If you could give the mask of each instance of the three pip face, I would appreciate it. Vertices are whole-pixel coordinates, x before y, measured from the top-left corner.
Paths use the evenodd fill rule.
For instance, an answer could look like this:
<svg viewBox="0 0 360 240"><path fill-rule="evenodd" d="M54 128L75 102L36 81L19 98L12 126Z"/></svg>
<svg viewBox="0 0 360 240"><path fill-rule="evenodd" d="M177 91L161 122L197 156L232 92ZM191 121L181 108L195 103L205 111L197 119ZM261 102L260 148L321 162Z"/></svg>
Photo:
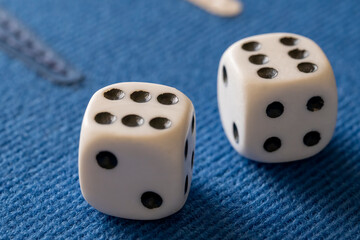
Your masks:
<svg viewBox="0 0 360 240"><path fill-rule="evenodd" d="M147 220L163 218L180 210L185 203L190 190L194 160L196 129L195 111L192 103L182 92L170 87L156 84L131 82L111 85L97 91L91 99L85 113L82 125L79 150L79 174L81 190L84 197L95 209L107 214L128 219ZM234 149L247 158L263 162L285 162L303 159L314 155L322 150L329 142L334 132L337 112L337 94L335 80L330 64L320 47L310 39L298 35L285 33L275 33L256 36L238 41L227 49L220 60L218 79L218 105L223 127L228 138Z"/></svg>

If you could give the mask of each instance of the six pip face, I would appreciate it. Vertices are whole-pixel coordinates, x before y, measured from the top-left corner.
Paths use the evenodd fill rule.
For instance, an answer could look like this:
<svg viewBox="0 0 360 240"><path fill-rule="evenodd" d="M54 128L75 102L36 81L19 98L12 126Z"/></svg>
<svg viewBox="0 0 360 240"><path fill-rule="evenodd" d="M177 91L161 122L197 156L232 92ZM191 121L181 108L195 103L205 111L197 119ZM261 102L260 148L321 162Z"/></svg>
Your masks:
<svg viewBox="0 0 360 240"><path fill-rule="evenodd" d="M327 57L316 43L309 39L299 35L287 33L275 33L255 36L238 41L228 48L222 56L219 67L218 80L218 103L223 127L230 142L239 153L250 159L263 162L285 162L299 160L312 156L320 151L329 143L334 131L337 113L337 93L334 75Z"/></svg>
<svg viewBox="0 0 360 240"><path fill-rule="evenodd" d="M79 172L81 189L85 199L98 210L107 214L124 218L141 220L162 218L172 214L179 210L184 204L189 193L191 183L194 158L196 131L195 114L191 101L181 92L173 88L157 84L141 83L119 83L101 89L92 97L86 110L81 131L79 155Z"/></svg>
<svg viewBox="0 0 360 240"><path fill-rule="evenodd" d="M124 218L143 220L163 218L176 212L184 205L190 189L194 159L196 133L195 110L190 100L181 92L173 88L161 85L146 83L119 83L101 89L92 97L86 110L82 126L79 150L79 173L81 189L84 197L93 207L107 214ZM335 81L331 66L326 57L318 45L309 39L299 35L284 33L258 35L235 42L226 50L220 61L218 76L218 103L222 124L229 141L238 152L251 159L263 162L285 162L307 158L321 151L330 141L335 127L337 111L337 94Z"/></svg>

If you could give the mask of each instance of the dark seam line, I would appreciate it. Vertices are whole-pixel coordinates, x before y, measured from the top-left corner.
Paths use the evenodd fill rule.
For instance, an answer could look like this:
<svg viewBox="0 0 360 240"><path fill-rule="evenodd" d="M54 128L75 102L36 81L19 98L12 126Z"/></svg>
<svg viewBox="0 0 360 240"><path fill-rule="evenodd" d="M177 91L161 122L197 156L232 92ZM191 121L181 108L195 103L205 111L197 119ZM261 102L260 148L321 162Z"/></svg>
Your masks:
<svg viewBox="0 0 360 240"><path fill-rule="evenodd" d="M20 60L33 70L43 77L55 83L68 85L76 83L84 79L84 76L77 70L68 63L57 54L32 33L14 17L8 14L4 9L0 8L0 49L16 59Z"/></svg>

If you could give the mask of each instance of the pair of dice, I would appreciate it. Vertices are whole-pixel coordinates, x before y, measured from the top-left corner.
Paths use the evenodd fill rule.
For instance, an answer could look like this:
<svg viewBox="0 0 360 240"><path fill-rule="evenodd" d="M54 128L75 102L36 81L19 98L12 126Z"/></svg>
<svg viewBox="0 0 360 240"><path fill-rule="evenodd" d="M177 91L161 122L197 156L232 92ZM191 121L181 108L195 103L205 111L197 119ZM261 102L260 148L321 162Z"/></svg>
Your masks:
<svg viewBox="0 0 360 240"><path fill-rule="evenodd" d="M91 99L85 113L81 131L79 157L79 171L80 183L83 196L93 207L106 214L129 219L147 220L163 218L180 210L185 203L189 193L193 170L196 133L195 110L190 100L181 92L173 88L161 85L146 83L119 83L98 90ZM330 141L335 127L337 111L337 94L335 81L331 66L322 50L310 39L295 34L281 33L256 36L238 41L226 50L220 62L218 78L218 97L219 109L224 130L233 147L245 157L262 162L286 162L307 158L321 151Z"/></svg>

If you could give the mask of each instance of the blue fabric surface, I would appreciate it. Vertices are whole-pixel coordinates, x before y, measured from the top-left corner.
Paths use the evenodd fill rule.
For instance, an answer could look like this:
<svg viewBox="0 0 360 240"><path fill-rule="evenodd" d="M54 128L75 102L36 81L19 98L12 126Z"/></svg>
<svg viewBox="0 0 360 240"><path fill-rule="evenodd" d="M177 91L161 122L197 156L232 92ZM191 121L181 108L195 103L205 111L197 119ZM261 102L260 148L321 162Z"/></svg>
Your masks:
<svg viewBox="0 0 360 240"><path fill-rule="evenodd" d="M1 4L22 20L49 44L81 70L88 77L82 84L70 87L57 86L41 78L26 68L23 64L0 52L0 239L185 239L360 239L360 82L359 78L360 60L360 1L354 0L276 0L244 0L244 13L237 18L223 19L210 15L182 0L128 0L116 1L80 0L76 1L66 0L50 1L2 0ZM198 132L193 181L188 201L182 210L173 216L158 221L133 221L107 216L93 209L82 197L78 181L77 152L82 117L91 95L101 87L121 81L142 81L166 84L177 88L187 94L196 107ZM218 62L225 49L238 39L257 34L280 31L292 32L308 36L321 46L332 64L337 80L339 99L338 123L333 140L326 149L316 156L304 161L285 164L261 164L250 161L240 156L231 148L222 129L217 108L216 81Z"/></svg>

